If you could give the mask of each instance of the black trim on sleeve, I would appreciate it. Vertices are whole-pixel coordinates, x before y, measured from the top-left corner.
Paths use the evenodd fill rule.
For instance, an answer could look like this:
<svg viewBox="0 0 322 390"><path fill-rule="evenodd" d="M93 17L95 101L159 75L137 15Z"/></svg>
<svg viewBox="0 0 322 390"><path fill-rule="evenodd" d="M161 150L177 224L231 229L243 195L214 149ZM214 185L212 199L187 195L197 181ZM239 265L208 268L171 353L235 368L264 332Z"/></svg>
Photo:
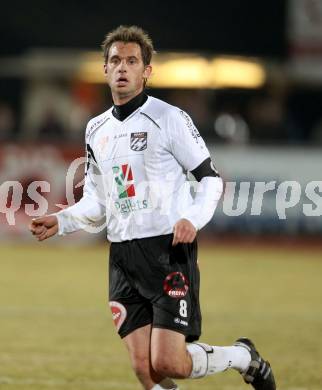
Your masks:
<svg viewBox="0 0 322 390"><path fill-rule="evenodd" d="M199 183L204 177L220 177L220 176L213 163L210 158L207 158L197 167L193 170L191 172L194 176Z"/></svg>
<svg viewBox="0 0 322 390"><path fill-rule="evenodd" d="M87 151L89 154L93 159L96 163L97 163L94 153L90 145L88 144L86 144Z"/></svg>
<svg viewBox="0 0 322 390"><path fill-rule="evenodd" d="M86 166L85 175L86 177L89 168L90 166L90 160L93 159L97 165L97 162L93 151L89 144L86 144L87 156L87 162Z"/></svg>

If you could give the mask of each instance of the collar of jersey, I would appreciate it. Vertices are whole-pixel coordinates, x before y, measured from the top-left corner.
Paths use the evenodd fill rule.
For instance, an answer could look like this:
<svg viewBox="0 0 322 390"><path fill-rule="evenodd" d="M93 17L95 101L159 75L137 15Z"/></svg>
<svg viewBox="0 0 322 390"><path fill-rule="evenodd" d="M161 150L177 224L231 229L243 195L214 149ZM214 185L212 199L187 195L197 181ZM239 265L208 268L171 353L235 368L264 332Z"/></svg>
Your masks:
<svg viewBox="0 0 322 390"><path fill-rule="evenodd" d="M109 109L109 118L112 119L121 125L129 120L135 115L142 110L144 110L149 103L151 99L152 98L148 95L147 99L143 105L139 107L128 116L122 121L118 119L112 114L113 106Z"/></svg>

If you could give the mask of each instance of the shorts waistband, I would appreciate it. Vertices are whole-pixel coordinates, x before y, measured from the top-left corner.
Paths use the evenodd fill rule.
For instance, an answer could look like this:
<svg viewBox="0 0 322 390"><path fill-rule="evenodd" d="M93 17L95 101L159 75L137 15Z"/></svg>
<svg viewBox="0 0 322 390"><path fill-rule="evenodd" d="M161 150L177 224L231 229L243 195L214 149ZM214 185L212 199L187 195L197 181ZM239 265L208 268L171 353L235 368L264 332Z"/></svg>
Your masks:
<svg viewBox="0 0 322 390"><path fill-rule="evenodd" d="M122 244L129 244L138 242L143 241L148 241L159 240L163 238L165 239L169 239L173 237L173 233L169 233L169 234L160 235L156 236L145 237L139 238L135 238L131 240L126 240L119 242L113 242L112 241L111 246L116 246Z"/></svg>

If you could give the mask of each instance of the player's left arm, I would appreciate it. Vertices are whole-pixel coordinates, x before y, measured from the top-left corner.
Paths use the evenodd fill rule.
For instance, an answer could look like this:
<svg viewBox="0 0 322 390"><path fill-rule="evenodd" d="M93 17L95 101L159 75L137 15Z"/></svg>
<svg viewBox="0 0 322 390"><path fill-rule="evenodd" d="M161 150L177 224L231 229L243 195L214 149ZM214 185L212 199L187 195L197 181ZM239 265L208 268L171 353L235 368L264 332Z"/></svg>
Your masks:
<svg viewBox="0 0 322 390"><path fill-rule="evenodd" d="M180 242L191 242L195 239L197 231L204 227L210 220L214 213L223 191L223 182L211 159L208 149L204 141L188 115L183 111L179 111L172 122L171 139L171 144L172 152L174 156L185 170L191 172L197 180L198 184L193 204L181 214L181 219L177 221L174 227L174 238L173 243L174 245Z"/></svg>

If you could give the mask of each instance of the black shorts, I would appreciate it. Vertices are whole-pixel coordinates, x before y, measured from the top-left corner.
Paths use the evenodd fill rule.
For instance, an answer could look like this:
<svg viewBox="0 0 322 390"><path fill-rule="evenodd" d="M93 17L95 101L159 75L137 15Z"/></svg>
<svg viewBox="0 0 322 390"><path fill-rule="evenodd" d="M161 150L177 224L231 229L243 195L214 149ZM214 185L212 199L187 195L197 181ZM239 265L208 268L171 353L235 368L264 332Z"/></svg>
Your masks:
<svg viewBox="0 0 322 390"><path fill-rule="evenodd" d="M190 244L178 244L172 247L173 234L159 236L139 239L118 243L112 243L110 249L109 282L109 298L114 322L119 334L123 338L138 328L150 324L154 327L169 329L184 334L189 342L196 340L201 336L201 317L199 301L199 287L200 281L197 260L197 240Z"/></svg>

